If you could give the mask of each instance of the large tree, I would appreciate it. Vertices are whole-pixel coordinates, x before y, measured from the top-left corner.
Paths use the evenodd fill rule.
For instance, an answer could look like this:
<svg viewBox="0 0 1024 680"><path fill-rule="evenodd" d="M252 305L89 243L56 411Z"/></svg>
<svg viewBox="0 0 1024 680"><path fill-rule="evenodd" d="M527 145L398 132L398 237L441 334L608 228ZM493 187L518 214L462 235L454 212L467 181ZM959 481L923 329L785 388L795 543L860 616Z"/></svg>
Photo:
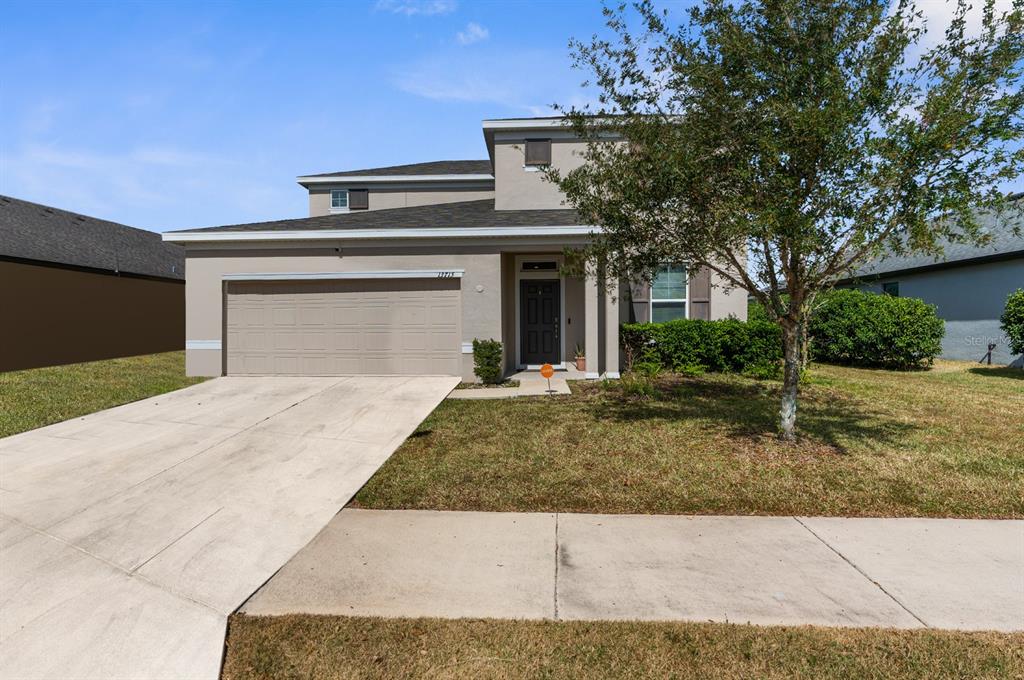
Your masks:
<svg viewBox="0 0 1024 680"><path fill-rule="evenodd" d="M999 188L1020 174L1024 165L1021 79L1024 65L1024 0L1014 0L1011 10L997 13L992 0L984 3L980 32L968 32L969 7L961 0L945 35L934 48L923 49L924 18L909 0L708 0L689 12L689 20L676 27L648 1L604 10L612 38L571 43L576 65L590 73L588 83L600 93L596 104L562 111L575 132L588 141L583 166L568 172L547 172L585 219L603 228L584 261L606 268L610 277L648 279L660 262L684 262L713 270L726 285L742 288L759 300L782 328L785 362L780 421L781 436L794 439L798 391L808 320L816 294L883 249L940 253L942 240L978 242L986 239L976 218L978 209L1003 210L1005 195Z"/></svg>

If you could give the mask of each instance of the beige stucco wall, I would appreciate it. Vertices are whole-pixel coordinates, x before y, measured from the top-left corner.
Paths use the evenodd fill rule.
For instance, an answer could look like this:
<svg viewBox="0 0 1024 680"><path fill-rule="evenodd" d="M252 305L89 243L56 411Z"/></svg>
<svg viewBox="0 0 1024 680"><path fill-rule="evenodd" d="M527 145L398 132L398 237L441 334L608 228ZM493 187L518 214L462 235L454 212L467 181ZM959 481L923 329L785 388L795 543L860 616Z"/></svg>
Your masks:
<svg viewBox="0 0 1024 680"><path fill-rule="evenodd" d="M368 187L368 210L376 210L488 199L494 198L493 182L490 186L453 189L449 188L402 188L378 186ZM309 193L309 216L318 216L330 214L330 189L335 188L347 188L342 185L310 188Z"/></svg>
<svg viewBox="0 0 1024 680"><path fill-rule="evenodd" d="M748 293L742 288L726 288L721 277L712 275L713 284L711 290L711 305L710 310L712 319L723 319L731 316L743 321L747 321L747 303Z"/></svg>
<svg viewBox="0 0 1024 680"><path fill-rule="evenodd" d="M442 250L435 248L345 248L342 258L331 248L201 250L193 246L188 249L186 295L186 338L190 341L217 341L223 344L224 306L222 278L224 274L258 273L356 272L361 271L441 269L465 269L461 282L462 298L462 343L469 343L475 338L501 338L502 285L499 250L494 247L459 247ZM220 375L222 371L222 349L187 349L186 354L186 369L189 375ZM473 379L471 354L463 354L463 379Z"/></svg>
<svg viewBox="0 0 1024 680"><path fill-rule="evenodd" d="M494 153L495 183L495 207L499 210L532 209L553 209L569 207L564 203L564 195L555 185L547 181L542 172L524 167L526 138L545 138L543 133L523 133L522 138L495 142ZM568 171L582 164L586 143L571 139L552 139L552 166L562 171Z"/></svg>

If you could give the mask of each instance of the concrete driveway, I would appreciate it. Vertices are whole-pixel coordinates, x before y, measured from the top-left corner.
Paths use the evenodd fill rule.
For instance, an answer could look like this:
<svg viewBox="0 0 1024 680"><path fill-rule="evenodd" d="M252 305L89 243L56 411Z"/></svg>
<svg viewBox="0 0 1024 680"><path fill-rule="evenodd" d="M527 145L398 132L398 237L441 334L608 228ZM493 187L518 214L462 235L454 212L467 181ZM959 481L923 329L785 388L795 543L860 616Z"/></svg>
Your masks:
<svg viewBox="0 0 1024 680"><path fill-rule="evenodd" d="M310 541L459 381L448 377L225 378L0 440L0 677L217 678L227 616L303 546Z"/></svg>

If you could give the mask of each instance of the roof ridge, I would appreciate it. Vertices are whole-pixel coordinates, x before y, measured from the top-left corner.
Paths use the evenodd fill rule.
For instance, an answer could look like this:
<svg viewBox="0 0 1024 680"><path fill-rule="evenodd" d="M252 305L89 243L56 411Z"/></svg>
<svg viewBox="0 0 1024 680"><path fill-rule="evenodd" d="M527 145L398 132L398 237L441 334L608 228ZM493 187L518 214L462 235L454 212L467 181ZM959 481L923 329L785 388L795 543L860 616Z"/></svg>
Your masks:
<svg viewBox="0 0 1024 680"><path fill-rule="evenodd" d="M300 177L361 176L375 174L392 174L413 177L418 175L439 174L491 174L492 170L491 162L489 158L481 159L445 159L388 165L369 168L364 168L323 173L305 174ZM474 166L474 172L466 172L460 166ZM411 170L434 170L434 172L408 172Z"/></svg>

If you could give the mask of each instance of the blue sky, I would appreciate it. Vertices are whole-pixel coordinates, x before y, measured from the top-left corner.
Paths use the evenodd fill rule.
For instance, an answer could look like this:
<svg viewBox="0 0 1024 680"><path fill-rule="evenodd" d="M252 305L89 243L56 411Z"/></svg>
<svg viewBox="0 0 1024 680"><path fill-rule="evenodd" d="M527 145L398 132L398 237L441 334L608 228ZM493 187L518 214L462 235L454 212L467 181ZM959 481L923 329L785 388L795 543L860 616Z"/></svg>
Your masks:
<svg viewBox="0 0 1024 680"><path fill-rule="evenodd" d="M486 157L479 121L494 117L544 115L552 102L574 105L589 98L579 85L585 74L570 68L569 37L585 39L604 28L598 0L346 0L342 2L27 2L7 4L0 25L0 193L158 231L307 215L306 192L293 181L301 174L431 160ZM953 8L939 0L920 2L938 37ZM679 19L690 0L665 0ZM997 0L1002 10L1011 0Z"/></svg>
<svg viewBox="0 0 1024 680"><path fill-rule="evenodd" d="M305 191L293 181L301 174L437 159L486 157L479 121L489 117L544 115L550 104L579 102L582 74L569 68L568 37L586 38L603 25L597 2L472 2L468 0L353 0L327 3L19 3L6 6L0 34L0 193L155 230L304 216L307 210Z"/></svg>

